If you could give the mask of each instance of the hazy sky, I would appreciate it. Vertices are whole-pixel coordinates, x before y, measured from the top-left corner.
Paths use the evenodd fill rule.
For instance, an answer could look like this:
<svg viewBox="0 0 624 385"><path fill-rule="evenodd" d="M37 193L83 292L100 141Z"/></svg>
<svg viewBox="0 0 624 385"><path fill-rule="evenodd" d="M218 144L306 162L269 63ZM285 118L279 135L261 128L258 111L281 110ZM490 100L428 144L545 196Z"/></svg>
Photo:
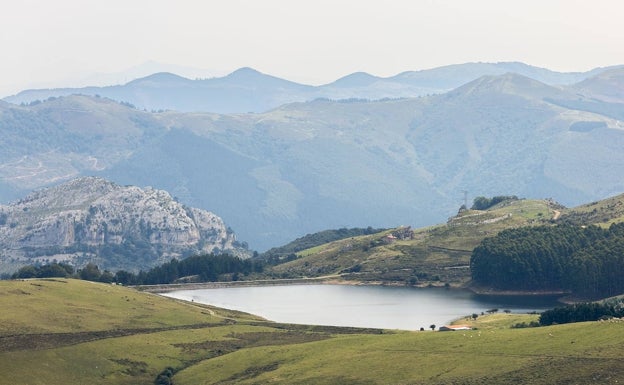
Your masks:
<svg viewBox="0 0 624 385"><path fill-rule="evenodd" d="M620 0L384 0L223 0L97 0L21 0L4 3L0 12L0 97L31 87L68 85L76 86L92 73L119 73L149 61L202 69L204 74L223 75L246 65L269 74L309 84L327 83L355 71L365 71L378 76L389 76L405 71L473 61L518 61L559 71L582 71L601 66L624 64L624 3Z"/></svg>

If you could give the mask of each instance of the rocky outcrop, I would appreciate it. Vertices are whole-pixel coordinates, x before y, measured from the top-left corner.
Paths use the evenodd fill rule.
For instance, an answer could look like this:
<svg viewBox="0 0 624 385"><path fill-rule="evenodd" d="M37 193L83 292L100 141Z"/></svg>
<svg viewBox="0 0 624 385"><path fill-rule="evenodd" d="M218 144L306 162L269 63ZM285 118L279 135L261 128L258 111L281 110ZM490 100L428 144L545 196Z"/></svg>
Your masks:
<svg viewBox="0 0 624 385"><path fill-rule="evenodd" d="M245 254L245 250L238 248L234 234L225 225L222 219L208 211L187 207L178 202L165 191L148 187L122 186L100 178L84 177L53 187L37 191L8 206L0 206L0 272L9 272L22 265L56 259L66 261L78 266L94 261L102 267L112 270L126 269L133 270L148 268L173 258L194 254L226 251L239 255Z"/></svg>

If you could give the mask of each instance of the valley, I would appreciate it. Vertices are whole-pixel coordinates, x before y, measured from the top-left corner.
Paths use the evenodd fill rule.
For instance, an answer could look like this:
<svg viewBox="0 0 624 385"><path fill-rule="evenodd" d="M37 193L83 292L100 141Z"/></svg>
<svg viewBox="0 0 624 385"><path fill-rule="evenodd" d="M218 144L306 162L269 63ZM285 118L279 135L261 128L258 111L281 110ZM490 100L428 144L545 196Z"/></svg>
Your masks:
<svg viewBox="0 0 624 385"><path fill-rule="evenodd" d="M188 302L177 301L119 286L66 279L0 281L0 299L14 311L0 313L0 365L4 379L14 384L88 383L95 384L152 384L160 374L167 376L177 384L250 384L265 383L288 384L293 382L314 384L353 383L385 384L406 382L435 384L470 383L534 383L543 384L579 381L587 384L613 382L623 377L620 354L624 344L622 337L623 322L588 322L527 329L509 329L510 325L537 319L536 315L498 314L457 321L478 328L469 332L410 332L387 330L293 325L268 322L251 315Z"/></svg>
<svg viewBox="0 0 624 385"><path fill-rule="evenodd" d="M89 2L36 0L4 3L0 15L0 309L0 384L23 385L343 385L616 385L624 383L624 55L623 2L551 0L547 2L445 1L123 1Z"/></svg>

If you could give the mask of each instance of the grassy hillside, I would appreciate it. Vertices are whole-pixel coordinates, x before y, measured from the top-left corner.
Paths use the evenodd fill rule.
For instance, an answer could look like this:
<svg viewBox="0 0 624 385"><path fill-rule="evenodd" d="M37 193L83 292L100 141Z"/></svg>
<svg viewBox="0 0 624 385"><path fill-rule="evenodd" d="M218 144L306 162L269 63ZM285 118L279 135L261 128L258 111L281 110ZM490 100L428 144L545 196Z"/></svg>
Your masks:
<svg viewBox="0 0 624 385"><path fill-rule="evenodd" d="M185 303L119 286L66 279L44 280L0 281L0 297L4 309L0 316L0 372L4 374L0 383L23 384L152 384L157 375L167 367L180 369L204 360L249 346L280 345L330 338L328 330L272 324L252 315L190 303Z"/></svg>
<svg viewBox="0 0 624 385"><path fill-rule="evenodd" d="M281 277L318 276L336 274L341 274L344 279L368 282L374 281L395 282L410 284L444 284L463 285L470 279L469 263L472 250L485 237L494 235L504 229L530 225L549 223L553 218L560 215L560 206L550 201L540 200L517 200L504 202L484 211L473 210L465 211L450 219L446 224L414 230L413 239L399 239L391 240L386 237L399 229L394 229L375 234L344 239L301 251L298 259L273 267L274 274Z"/></svg>
<svg viewBox="0 0 624 385"><path fill-rule="evenodd" d="M578 225L582 225L597 224L603 226L608 226L613 223L619 223L624 221L624 193L616 196L582 205L562 212L560 222Z"/></svg>
<svg viewBox="0 0 624 385"><path fill-rule="evenodd" d="M374 234L343 239L300 251L297 259L274 267L272 271L273 276L287 278L335 275L347 280L366 282L379 282L418 285L428 284L441 285L465 285L470 279L470 258L472 251L484 238L495 235L502 230L518 227L560 223L607 226L613 223L624 222L624 194L572 208L566 208L551 200L512 200L503 202L485 210L467 210L449 219L446 224L413 230L413 239L390 239L386 237L402 228L393 229Z"/></svg>
<svg viewBox="0 0 624 385"><path fill-rule="evenodd" d="M621 362L620 351L624 346L621 334L624 324L578 324L536 329L495 329L468 332L402 333L392 335L342 336L333 339L292 346L287 349L262 347L239 351L213 360L209 360L181 372L176 377L177 384L260 384L264 383L333 384L495 384L616 383L624 377L624 366Z"/></svg>
<svg viewBox="0 0 624 385"><path fill-rule="evenodd" d="M250 315L165 298L122 287L71 280L0 281L0 297L4 306L0 318L0 383L25 384L153 384L156 376L169 366L177 371L173 377L175 384L401 384L491 384L614 383L624 380L624 364L621 359L624 343L624 322L595 322L526 329L510 329L509 325L532 316L499 314L491 317L479 317L475 322L476 330L465 332L394 332L348 328L299 326L270 323Z"/></svg>

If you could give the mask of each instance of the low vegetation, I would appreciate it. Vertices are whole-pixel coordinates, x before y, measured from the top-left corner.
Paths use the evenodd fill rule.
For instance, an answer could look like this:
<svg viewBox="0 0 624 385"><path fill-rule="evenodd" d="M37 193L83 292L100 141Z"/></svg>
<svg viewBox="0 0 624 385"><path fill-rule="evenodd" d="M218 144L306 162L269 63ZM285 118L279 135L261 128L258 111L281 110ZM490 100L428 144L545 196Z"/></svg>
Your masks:
<svg viewBox="0 0 624 385"><path fill-rule="evenodd" d="M206 254L202 255L192 256L182 260L175 259L146 271L141 271L137 274L123 270L118 271L114 274L108 271L100 271L97 265L90 263L75 272L72 266L65 263L53 263L41 265L30 265L20 268L12 277L13 279L28 278L42 278L55 277L66 278L71 277L91 281L110 283L118 283L126 285L142 285L169 284L179 282L202 282L225 281L236 281L249 274L262 272L265 263L256 260L244 259L226 254Z"/></svg>
<svg viewBox="0 0 624 385"><path fill-rule="evenodd" d="M250 315L166 298L115 285L65 279L0 280L0 297L6 311L0 313L0 369L7 384L158 384L173 383L177 385L194 384L444 384L510 384L525 383L538 384L571 383L595 384L614 383L624 378L621 354L624 348L624 322L589 322L534 328L512 329L511 324L535 319L538 315L495 314L470 317L476 330L451 332L401 331L295 325L272 323Z"/></svg>
<svg viewBox="0 0 624 385"><path fill-rule="evenodd" d="M614 223L621 223L624 217L624 193L613 197L579 206L569 210L562 211L559 221L561 223L579 226L584 226L590 224L595 224L607 227Z"/></svg>

